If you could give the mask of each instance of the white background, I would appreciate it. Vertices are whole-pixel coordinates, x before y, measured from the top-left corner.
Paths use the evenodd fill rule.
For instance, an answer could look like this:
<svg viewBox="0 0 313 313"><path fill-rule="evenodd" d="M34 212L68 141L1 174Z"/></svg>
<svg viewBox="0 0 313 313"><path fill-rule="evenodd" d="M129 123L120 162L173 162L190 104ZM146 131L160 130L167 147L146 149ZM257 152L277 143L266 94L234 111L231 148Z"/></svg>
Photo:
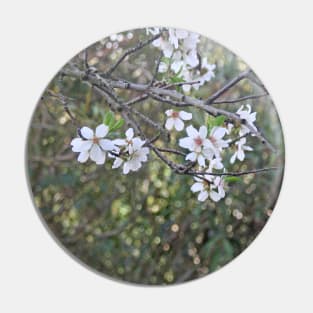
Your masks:
<svg viewBox="0 0 313 313"><path fill-rule="evenodd" d="M313 275L312 240L313 217L312 195L312 110L313 106L312 61L313 57L312 36L313 27L311 1L195 1L147 1L60 1L2 1L0 13L0 69L1 89L0 106L1 166L0 265L0 312L161 312L198 312L202 311L219 312L313 312L312 288ZM230 48L247 62L266 84L277 106L285 132L287 167L283 188L275 212L260 236L240 257L218 272L200 280L174 287L153 288L135 287L105 279L89 271L73 260L55 243L41 223L33 207L27 187L24 170L24 149L26 133L33 109L41 93L58 69L82 48L111 33L148 25L166 25L186 28L206 35Z"/></svg>

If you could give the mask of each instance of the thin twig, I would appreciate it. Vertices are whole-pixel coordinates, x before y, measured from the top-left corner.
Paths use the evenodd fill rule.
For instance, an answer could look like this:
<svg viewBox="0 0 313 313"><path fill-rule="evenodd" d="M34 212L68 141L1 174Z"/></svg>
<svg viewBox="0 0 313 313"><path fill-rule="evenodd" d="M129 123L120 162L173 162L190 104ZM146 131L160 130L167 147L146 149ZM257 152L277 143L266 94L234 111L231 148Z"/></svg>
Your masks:
<svg viewBox="0 0 313 313"><path fill-rule="evenodd" d="M155 40L159 38L162 34L162 31L154 36L144 41L139 42L137 45L131 48L127 49L123 55L117 60L113 66L112 66L106 71L105 76L110 76L116 69L123 60L129 55L134 53L153 42Z"/></svg>
<svg viewBox="0 0 313 313"><path fill-rule="evenodd" d="M156 65L155 70L152 78L150 84L150 86L152 86L156 79L157 75L159 71L159 67L163 56L163 53L162 50L156 63Z"/></svg>
<svg viewBox="0 0 313 313"><path fill-rule="evenodd" d="M183 152L175 149L167 148L156 147L159 151L164 152L172 153L175 154L183 156L186 156L186 153Z"/></svg>
<svg viewBox="0 0 313 313"><path fill-rule="evenodd" d="M266 172L275 170L279 170L282 168L276 167L268 167L270 168L265 168L250 170L239 172L233 172L215 173L202 172L194 171L190 171L185 174L192 175L196 175L203 176L201 175L222 176L240 176L257 173Z"/></svg>
<svg viewBox="0 0 313 313"><path fill-rule="evenodd" d="M221 100L212 102L211 104L230 104L240 102L247 100L257 99L263 97L270 95L267 93L263 93L265 94L255 95L250 95L242 97L237 99L225 100Z"/></svg>
<svg viewBox="0 0 313 313"><path fill-rule="evenodd" d="M211 104L218 98L227 91L233 86L235 85L250 74L251 70L249 69L241 73L236 77L231 80L227 83L221 88L208 98L205 103L206 105L210 105Z"/></svg>

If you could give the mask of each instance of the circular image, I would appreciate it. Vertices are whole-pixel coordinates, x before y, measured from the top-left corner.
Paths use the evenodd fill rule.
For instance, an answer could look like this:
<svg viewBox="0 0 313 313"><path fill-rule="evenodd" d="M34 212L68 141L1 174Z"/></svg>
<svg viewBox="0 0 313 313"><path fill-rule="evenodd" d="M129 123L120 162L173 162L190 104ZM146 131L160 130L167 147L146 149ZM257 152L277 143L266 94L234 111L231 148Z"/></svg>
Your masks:
<svg viewBox="0 0 313 313"><path fill-rule="evenodd" d="M35 206L47 227L61 246L83 264L104 276L132 283L150 285L169 285L189 281L212 273L232 260L248 247L262 229L273 211L281 186L284 168L284 146L282 130L278 115L267 89L245 62L221 45L196 33L181 29L154 27L133 30L111 35L85 49L71 59L56 75L43 93L33 115L28 134L26 164L28 178Z"/></svg>

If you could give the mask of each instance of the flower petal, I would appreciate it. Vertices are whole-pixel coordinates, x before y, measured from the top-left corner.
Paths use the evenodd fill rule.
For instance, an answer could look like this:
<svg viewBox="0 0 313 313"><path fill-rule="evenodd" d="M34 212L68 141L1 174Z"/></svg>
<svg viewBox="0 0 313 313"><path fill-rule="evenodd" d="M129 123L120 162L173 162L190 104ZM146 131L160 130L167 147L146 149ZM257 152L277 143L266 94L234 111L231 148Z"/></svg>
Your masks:
<svg viewBox="0 0 313 313"><path fill-rule="evenodd" d="M128 140L131 140L133 138L134 134L133 128L129 128L126 132L125 134Z"/></svg>
<svg viewBox="0 0 313 313"><path fill-rule="evenodd" d="M195 138L196 137L199 135L198 131L191 125L187 127L186 130L187 133L189 137Z"/></svg>
<svg viewBox="0 0 313 313"><path fill-rule="evenodd" d="M207 134L207 127L203 125L202 125L199 130L199 134L201 138L206 138Z"/></svg>
<svg viewBox="0 0 313 313"><path fill-rule="evenodd" d="M190 149L188 150L192 151L193 142L192 138L188 137L183 137L185 138L181 138L179 141L179 146L184 147L182 148Z"/></svg>
<svg viewBox="0 0 313 313"><path fill-rule="evenodd" d="M90 156L91 160L92 160L98 164L103 164L105 161L105 154L100 148L97 144L94 144L91 149L90 152Z"/></svg>
<svg viewBox="0 0 313 313"><path fill-rule="evenodd" d="M179 113L179 117L183 120L191 120L192 118L192 113L189 113L184 111L180 111Z"/></svg>
<svg viewBox="0 0 313 313"><path fill-rule="evenodd" d="M249 146L244 145L243 148L244 150L249 151L253 151L253 148Z"/></svg>
<svg viewBox="0 0 313 313"><path fill-rule="evenodd" d="M82 139L78 137L79 138L74 138L71 142L70 144L73 146L80 144L82 141Z"/></svg>
<svg viewBox="0 0 313 313"><path fill-rule="evenodd" d="M211 160L213 158L214 154L214 150L210 148L206 148L202 150L202 153L206 159Z"/></svg>
<svg viewBox="0 0 313 313"><path fill-rule="evenodd" d="M83 141L81 138L76 138L71 141L72 149L73 152L79 152L83 151L81 149L81 145Z"/></svg>
<svg viewBox="0 0 313 313"><path fill-rule="evenodd" d="M94 143L90 140L83 140L79 148L80 150L79 152L87 151L90 150L90 149L93 144Z"/></svg>
<svg viewBox="0 0 313 313"><path fill-rule="evenodd" d="M114 144L111 140L105 139L100 139L99 142L99 144L104 151L111 151L115 149L116 148Z"/></svg>
<svg viewBox="0 0 313 313"><path fill-rule="evenodd" d="M185 159L188 160L192 161L192 162L196 161L197 157L197 154L194 152L192 152L188 154Z"/></svg>
<svg viewBox="0 0 313 313"><path fill-rule="evenodd" d="M232 165L235 161L237 157L237 152L235 152L232 156L230 160L230 162Z"/></svg>
<svg viewBox="0 0 313 313"><path fill-rule="evenodd" d="M241 161L243 161L245 157L244 151L242 150L238 150L237 154L237 158Z"/></svg>
<svg viewBox="0 0 313 313"><path fill-rule="evenodd" d="M88 151L84 151L80 153L77 160L79 161L77 162L84 163L88 160L89 154L89 152Z"/></svg>
<svg viewBox="0 0 313 313"><path fill-rule="evenodd" d="M123 159L117 157L117 159L116 157L113 163L112 168L113 169L118 168L122 165L123 161Z"/></svg>
<svg viewBox="0 0 313 313"><path fill-rule="evenodd" d="M194 183L191 187L191 191L194 193L197 192L202 191L204 187L203 184L204 183L198 182Z"/></svg>
<svg viewBox="0 0 313 313"><path fill-rule="evenodd" d="M129 163L130 162L125 162L123 166L123 174L128 174L130 170Z"/></svg>
<svg viewBox="0 0 313 313"><path fill-rule="evenodd" d="M137 137L133 139L132 142L132 147L134 151L135 149L135 151L141 148L145 143L145 141L140 139L141 138Z"/></svg>
<svg viewBox="0 0 313 313"><path fill-rule="evenodd" d="M210 192L210 197L213 201L218 202L221 198L220 196L216 191L212 190Z"/></svg>
<svg viewBox="0 0 313 313"><path fill-rule="evenodd" d="M126 140L124 139L116 139L112 141L114 145L122 146L127 144Z"/></svg>
<svg viewBox="0 0 313 313"><path fill-rule="evenodd" d="M202 154L199 154L197 159L198 163L201 167L204 167L205 165L205 159Z"/></svg>
<svg viewBox="0 0 313 313"><path fill-rule="evenodd" d="M175 120L174 119L170 117L170 118L167 119L165 124L165 128L168 130L172 130L174 125Z"/></svg>
<svg viewBox="0 0 313 313"><path fill-rule="evenodd" d="M237 114L240 114L242 112L244 105L240 105L242 106L237 110Z"/></svg>
<svg viewBox="0 0 313 313"><path fill-rule="evenodd" d="M97 138L102 138L106 136L107 135L109 131L109 127L106 125L102 124L98 126L97 127L95 133Z"/></svg>
<svg viewBox="0 0 313 313"><path fill-rule="evenodd" d="M220 127L213 127L212 132L211 130L211 135L216 139L221 139L226 134L227 130L226 128Z"/></svg>
<svg viewBox="0 0 313 313"><path fill-rule="evenodd" d="M166 109L165 114L170 117L171 115L172 117L173 110L171 109L168 110L167 111Z"/></svg>
<svg viewBox="0 0 313 313"><path fill-rule="evenodd" d="M181 119L177 118L174 120L174 125L176 130L178 131L182 131L184 128L184 123Z"/></svg>
<svg viewBox="0 0 313 313"><path fill-rule="evenodd" d="M81 128L80 131L82 136L86 139L93 139L94 135L94 131L88 127L85 126Z"/></svg>
<svg viewBox="0 0 313 313"><path fill-rule="evenodd" d="M204 202L208 197L209 195L207 191L205 190L206 191L201 191L198 196L198 201Z"/></svg>

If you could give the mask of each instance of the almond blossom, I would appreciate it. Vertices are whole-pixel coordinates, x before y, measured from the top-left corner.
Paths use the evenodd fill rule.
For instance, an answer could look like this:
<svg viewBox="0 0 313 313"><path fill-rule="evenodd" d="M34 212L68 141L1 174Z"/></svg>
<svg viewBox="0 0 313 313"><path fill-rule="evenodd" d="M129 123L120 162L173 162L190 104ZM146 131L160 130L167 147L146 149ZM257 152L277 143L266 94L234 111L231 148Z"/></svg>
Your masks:
<svg viewBox="0 0 313 313"><path fill-rule="evenodd" d="M123 174L127 174L131 171L138 171L142 166L141 162L145 162L148 160L147 156L149 153L149 148L142 146L146 143L138 137L134 137L134 132L132 128L129 128L125 134L127 139L117 139L112 142L121 147L117 152L122 156L116 156L112 155L115 159L112 168L119 168L123 163Z"/></svg>
<svg viewBox="0 0 313 313"><path fill-rule="evenodd" d="M180 29L169 28L169 41L174 47L176 50L178 47L178 42L180 39L184 39L188 37L188 31Z"/></svg>
<svg viewBox="0 0 313 313"><path fill-rule="evenodd" d="M243 120L249 125L256 131L257 131L257 129L254 124L254 123L256 120L256 112L251 113L251 106L248 104L246 104L246 106L247 110L244 110L244 105L243 105L238 109L236 113L239 115L242 120ZM241 124L241 129L240 127L239 135L242 136L248 133L250 133L250 129L246 126L247 125Z"/></svg>
<svg viewBox="0 0 313 313"><path fill-rule="evenodd" d="M221 199L225 197L224 183L224 179L223 176L216 176L213 182L213 185L211 185L210 196L213 201L217 202L221 200Z"/></svg>
<svg viewBox="0 0 313 313"><path fill-rule="evenodd" d="M191 120L192 118L192 114L184 111L176 111L172 109L165 111L165 113L168 117L165 124L165 128L168 130L172 130L174 128L178 131L182 131L184 128L184 123L183 121Z"/></svg>
<svg viewBox="0 0 313 313"><path fill-rule="evenodd" d="M203 201L207 200L209 196L213 201L217 202L221 200L221 199L225 197L224 184L224 179L219 176L215 177L212 181L212 175L204 175L203 179L198 177L194 178L196 182L191 186L191 191L194 193L199 192L198 197L197 196L198 201L205 202Z"/></svg>
<svg viewBox="0 0 313 313"><path fill-rule="evenodd" d="M243 151L253 151L253 150L250 146L246 146L246 138L242 138L234 144L237 146L237 150L236 151L233 155L230 160L230 163L233 164L237 158L239 161L243 161L245 157L245 152Z"/></svg>
<svg viewBox="0 0 313 313"><path fill-rule="evenodd" d="M201 60L201 69L196 69L200 62L197 46L200 40L200 35L196 33L186 31L181 29L169 28L167 37L162 36L153 41L153 45L161 50L166 58L170 58L170 64L162 61L160 62L158 72L164 73L168 71L169 67L176 74L181 73L178 75L187 82L198 80L199 84L183 85L183 91L189 92L192 88L197 89L205 83L211 80L214 76L215 64L209 64L206 57ZM146 33L155 34L159 33L159 28L148 28Z"/></svg>
<svg viewBox="0 0 313 313"><path fill-rule="evenodd" d="M197 161L200 166L205 166L205 159L209 160L213 158L214 154L214 147L209 139L207 139L207 127L201 126L198 131L191 125L186 128L186 130L188 137L182 138L179 141L179 146L187 149L192 152L186 156L186 160L189 160L194 162Z"/></svg>
<svg viewBox="0 0 313 313"><path fill-rule="evenodd" d="M215 126L217 127L213 127L210 133L209 138L212 144L214 149L214 153L216 157L219 157L220 156L220 152L225 148L227 148L229 144L228 144L227 140L222 139L227 133L227 129L223 127L221 127Z"/></svg>
<svg viewBox="0 0 313 313"><path fill-rule="evenodd" d="M195 71L190 71L189 69L185 68L184 68L182 72L182 76L186 82L193 81L199 81L199 83L190 85L183 85L182 87L185 92L189 92L192 88L196 90L197 90L207 82L209 82L213 77L214 79L215 75L214 71L217 65L213 64L209 64L207 60L207 58L202 58L201 65L201 75L199 70Z"/></svg>
<svg viewBox="0 0 313 313"><path fill-rule="evenodd" d="M71 141L72 151L79 153L77 161L81 163L85 163L89 158L97 164L104 164L106 159L106 152L114 150L116 148L114 144L111 140L104 139L106 135L107 135L109 131L109 126L102 124L96 127L95 133L90 127L83 126L79 131L81 137L75 138Z"/></svg>

